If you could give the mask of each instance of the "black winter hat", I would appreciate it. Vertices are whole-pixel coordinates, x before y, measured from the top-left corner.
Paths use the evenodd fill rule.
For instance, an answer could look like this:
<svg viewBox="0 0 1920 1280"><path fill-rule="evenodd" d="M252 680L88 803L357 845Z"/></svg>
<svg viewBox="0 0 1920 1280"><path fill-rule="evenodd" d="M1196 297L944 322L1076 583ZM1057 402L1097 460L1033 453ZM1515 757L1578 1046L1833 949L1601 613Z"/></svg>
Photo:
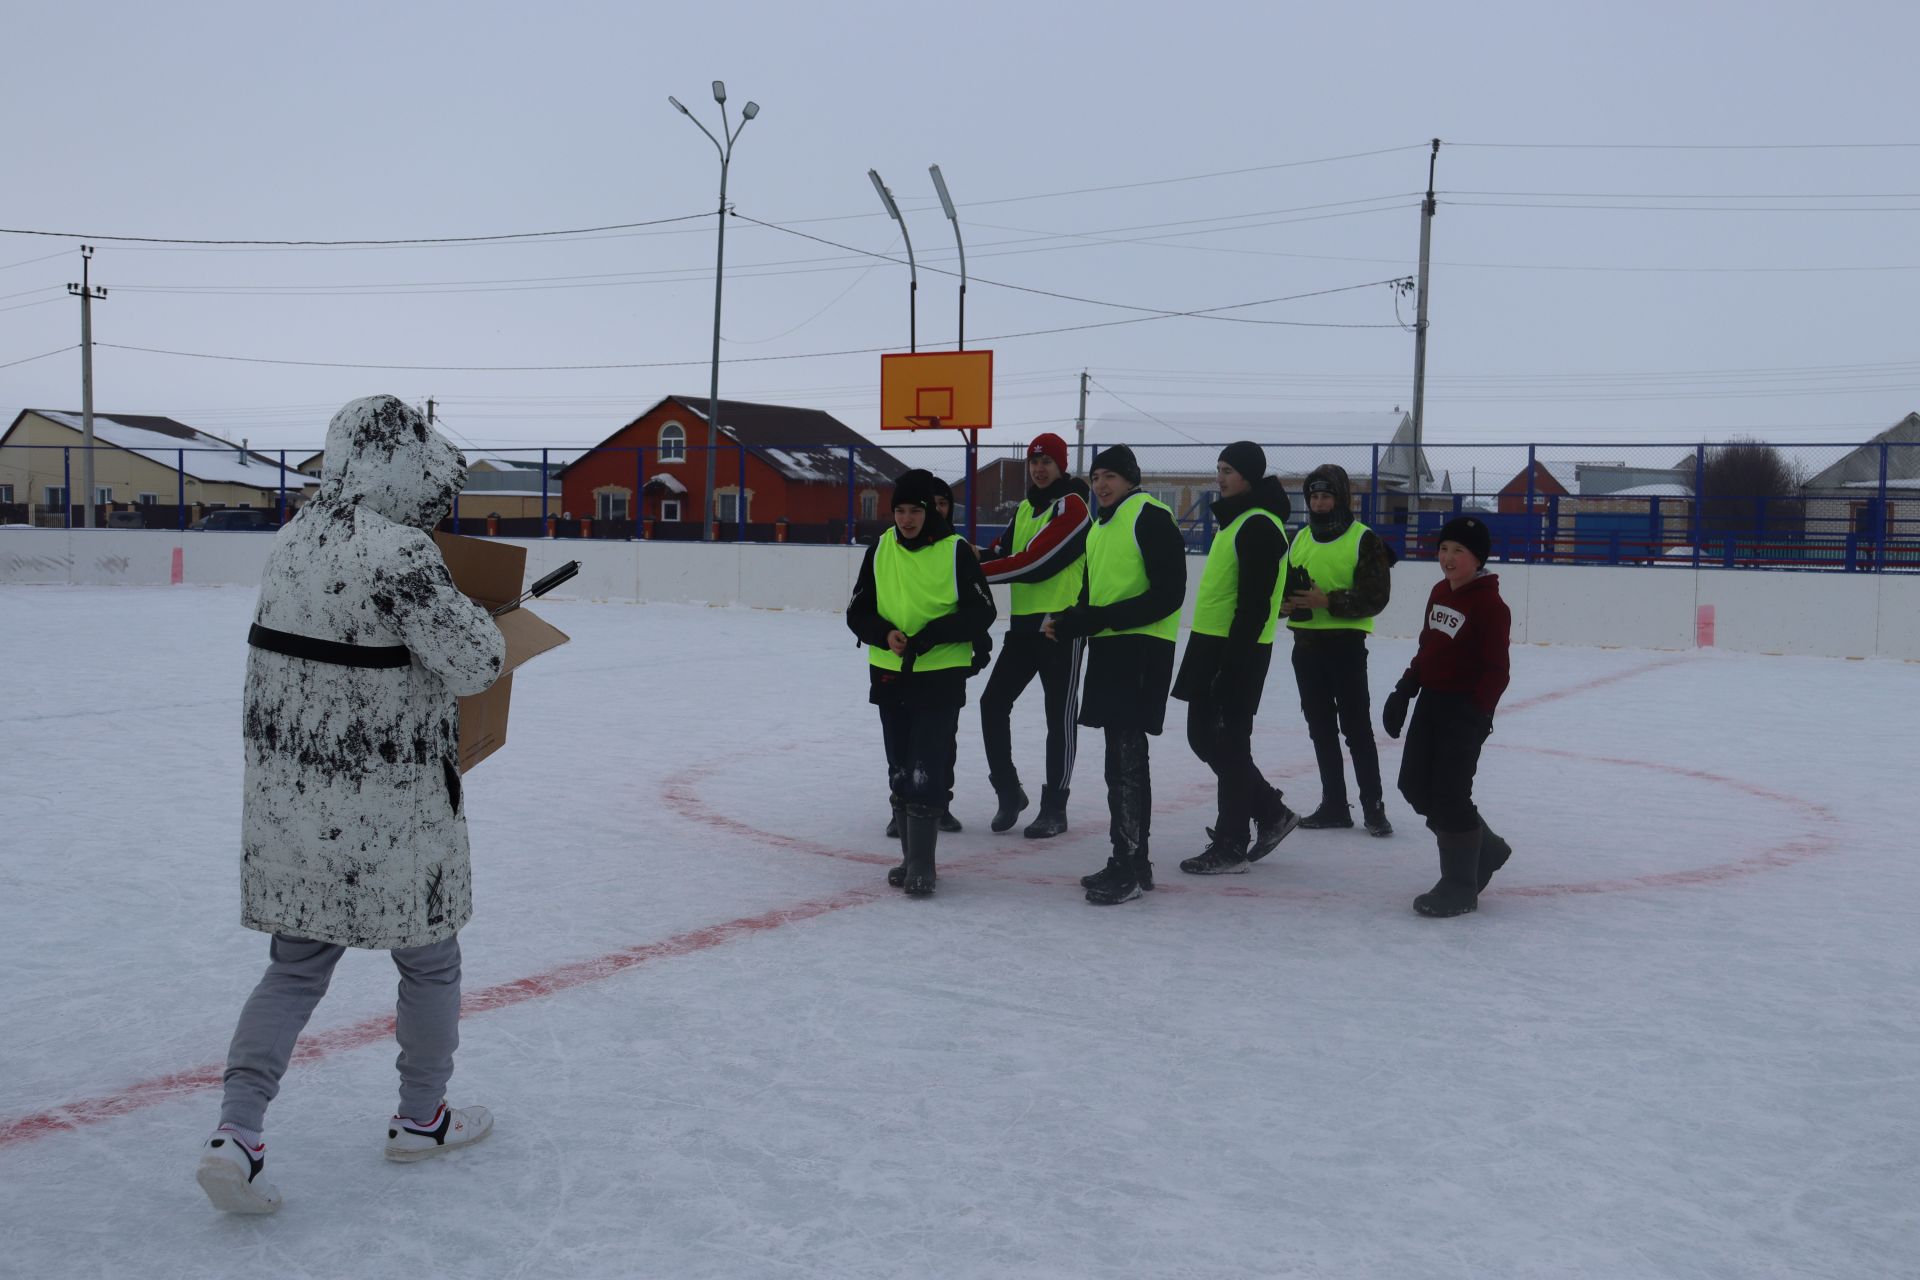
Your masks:
<svg viewBox="0 0 1920 1280"><path fill-rule="evenodd" d="M919 505L931 513L938 480L931 473L923 469L914 469L905 472L896 479L891 506Z"/></svg>
<svg viewBox="0 0 1920 1280"><path fill-rule="evenodd" d="M1490 556L1491 544L1490 532L1482 520L1470 515L1455 516L1441 527L1436 542L1454 541L1473 555L1478 565L1484 566Z"/></svg>
<svg viewBox="0 0 1920 1280"><path fill-rule="evenodd" d="M948 482L937 476L932 476L931 481L932 492L935 496L945 500L951 506L954 500L952 490Z"/></svg>
<svg viewBox="0 0 1920 1280"><path fill-rule="evenodd" d="M1122 444L1112 446L1096 454L1089 467L1089 476L1095 470L1108 470L1123 477L1132 485L1137 487L1141 480L1141 472L1135 456L1128 446Z"/></svg>
<svg viewBox="0 0 1920 1280"><path fill-rule="evenodd" d="M1256 483L1265 476L1267 467L1264 451L1256 442L1241 440L1228 445L1220 453L1218 462L1227 465L1236 471L1250 483Z"/></svg>

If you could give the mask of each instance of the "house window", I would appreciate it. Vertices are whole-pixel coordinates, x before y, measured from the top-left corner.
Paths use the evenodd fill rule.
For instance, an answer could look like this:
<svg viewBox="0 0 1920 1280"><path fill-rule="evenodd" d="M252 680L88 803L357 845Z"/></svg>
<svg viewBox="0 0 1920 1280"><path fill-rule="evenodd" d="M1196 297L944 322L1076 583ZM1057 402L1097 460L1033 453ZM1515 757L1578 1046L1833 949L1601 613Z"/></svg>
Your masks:
<svg viewBox="0 0 1920 1280"><path fill-rule="evenodd" d="M743 519L750 520L752 494L747 495L746 510L743 517L737 510L737 495L732 492L718 492L716 496L716 520L722 523L734 523Z"/></svg>
<svg viewBox="0 0 1920 1280"><path fill-rule="evenodd" d="M873 490L864 490L860 496L860 518L869 521L876 519L878 515L878 493Z"/></svg>
<svg viewBox="0 0 1920 1280"><path fill-rule="evenodd" d="M622 488L610 488L596 491L596 519L604 521L624 521L628 519L630 491Z"/></svg>
<svg viewBox="0 0 1920 1280"><path fill-rule="evenodd" d="M0 485L0 504L6 504L11 505L14 501L14 486L10 484Z"/></svg>
<svg viewBox="0 0 1920 1280"><path fill-rule="evenodd" d="M49 485L44 488L45 505L61 509L67 505L67 490L62 486L55 486Z"/></svg>
<svg viewBox="0 0 1920 1280"><path fill-rule="evenodd" d="M144 506L158 505L160 501L160 495L156 492L142 492L137 495L137 504Z"/></svg>
<svg viewBox="0 0 1920 1280"><path fill-rule="evenodd" d="M662 522L679 522L682 518L682 504L678 498L672 499L662 499L660 503L660 518Z"/></svg>
<svg viewBox="0 0 1920 1280"><path fill-rule="evenodd" d="M659 434L658 459L662 463L685 461L686 453L686 434L684 428L678 423L669 422L662 427Z"/></svg>
<svg viewBox="0 0 1920 1280"><path fill-rule="evenodd" d="M109 485L96 485L95 502L100 505L111 504L113 500L113 488Z"/></svg>

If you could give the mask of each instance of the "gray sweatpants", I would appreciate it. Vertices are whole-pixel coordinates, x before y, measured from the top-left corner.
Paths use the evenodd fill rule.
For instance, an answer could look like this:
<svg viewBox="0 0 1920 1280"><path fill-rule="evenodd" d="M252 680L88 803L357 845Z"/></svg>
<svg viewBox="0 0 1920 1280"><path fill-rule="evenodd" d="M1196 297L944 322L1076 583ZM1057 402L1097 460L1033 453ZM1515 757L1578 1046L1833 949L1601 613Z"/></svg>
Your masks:
<svg viewBox="0 0 1920 1280"><path fill-rule="evenodd" d="M270 964L244 1006L229 1048L220 1121L253 1131L263 1130L265 1113L291 1061L297 1039L327 989L336 964L347 949L339 945L275 934L270 940ZM459 1037L461 959L457 935L441 942L389 952L400 974L396 1012L396 1036L401 1050L396 1062L401 1080L397 1115L428 1120L443 1099Z"/></svg>

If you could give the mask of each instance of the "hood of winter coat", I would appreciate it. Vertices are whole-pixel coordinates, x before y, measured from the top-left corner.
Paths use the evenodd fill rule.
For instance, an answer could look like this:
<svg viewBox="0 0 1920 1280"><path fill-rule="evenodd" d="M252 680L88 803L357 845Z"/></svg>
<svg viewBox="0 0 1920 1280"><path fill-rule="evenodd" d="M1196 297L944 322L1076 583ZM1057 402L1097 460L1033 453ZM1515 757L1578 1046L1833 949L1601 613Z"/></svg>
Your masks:
<svg viewBox="0 0 1920 1280"><path fill-rule="evenodd" d="M1345 469L1335 464L1322 464L1311 471L1303 487L1303 499L1306 503L1308 524L1316 541L1324 542L1333 541L1344 535L1354 519L1351 509L1351 482ZM1334 510L1324 515L1317 515L1312 512L1310 497L1304 496L1305 487L1317 479L1327 480L1333 487L1335 501Z"/></svg>
<svg viewBox="0 0 1920 1280"><path fill-rule="evenodd" d="M397 523L429 531L448 514L466 482L466 467L459 449L428 425L424 416L392 395L377 395L349 402L332 419L326 436L322 483L314 501L358 505Z"/></svg>
<svg viewBox="0 0 1920 1280"><path fill-rule="evenodd" d="M1284 525L1290 514L1291 506L1289 498L1280 479L1273 475L1265 475L1249 491L1231 498L1220 498L1211 505L1215 523L1224 527L1249 509L1264 509Z"/></svg>

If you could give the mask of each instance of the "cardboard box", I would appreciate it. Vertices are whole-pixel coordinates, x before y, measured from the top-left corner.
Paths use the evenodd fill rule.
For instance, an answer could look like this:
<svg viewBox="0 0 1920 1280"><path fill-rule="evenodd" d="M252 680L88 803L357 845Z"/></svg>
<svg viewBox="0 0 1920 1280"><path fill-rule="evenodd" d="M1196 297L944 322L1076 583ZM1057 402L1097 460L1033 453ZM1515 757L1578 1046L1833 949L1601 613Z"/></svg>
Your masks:
<svg viewBox="0 0 1920 1280"><path fill-rule="evenodd" d="M458 766L463 774L502 746L506 740L513 671L537 655L567 642L569 638L523 606L494 619L506 639L506 657L501 675L493 686L479 694L459 699ZM436 532L434 536L456 586L469 598L491 609L516 599L524 591L526 547Z"/></svg>

